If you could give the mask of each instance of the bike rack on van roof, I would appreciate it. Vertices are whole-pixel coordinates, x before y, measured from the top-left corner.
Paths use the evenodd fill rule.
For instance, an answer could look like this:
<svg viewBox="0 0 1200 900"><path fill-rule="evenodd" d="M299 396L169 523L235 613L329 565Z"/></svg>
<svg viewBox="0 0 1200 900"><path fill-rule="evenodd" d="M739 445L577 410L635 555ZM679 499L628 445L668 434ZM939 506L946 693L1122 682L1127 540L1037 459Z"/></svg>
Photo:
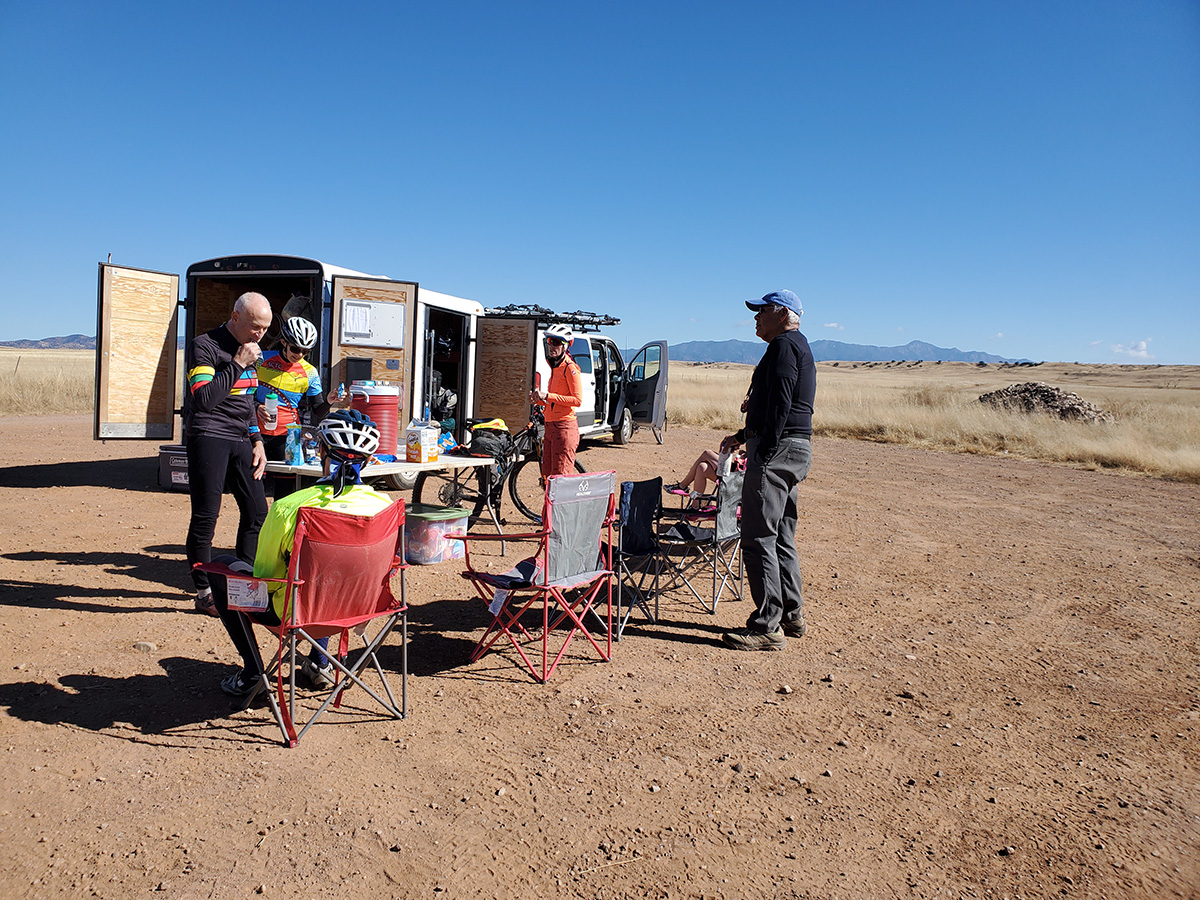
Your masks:
<svg viewBox="0 0 1200 900"><path fill-rule="evenodd" d="M601 327L619 325L621 320L615 317L584 311L557 313L547 308L534 304L512 304L502 307L485 309L485 315L490 316L532 318L542 325L557 324L567 324L582 332L599 331Z"/></svg>

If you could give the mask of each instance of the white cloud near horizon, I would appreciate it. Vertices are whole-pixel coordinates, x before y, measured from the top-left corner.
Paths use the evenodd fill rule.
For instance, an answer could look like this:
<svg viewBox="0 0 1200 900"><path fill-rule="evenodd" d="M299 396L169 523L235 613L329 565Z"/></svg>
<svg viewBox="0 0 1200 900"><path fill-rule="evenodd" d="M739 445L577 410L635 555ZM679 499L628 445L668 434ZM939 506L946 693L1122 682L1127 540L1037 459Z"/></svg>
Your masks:
<svg viewBox="0 0 1200 900"><path fill-rule="evenodd" d="M1111 346L1112 352L1119 355L1125 355L1137 359L1153 359L1154 357L1149 351L1148 346L1152 339L1148 338L1143 340L1131 342L1128 346L1120 344L1115 344Z"/></svg>
<svg viewBox="0 0 1200 900"><path fill-rule="evenodd" d="M844 326L839 323L835 322L827 322L829 323L824 323L824 327L833 329L838 330L844 330Z"/></svg>

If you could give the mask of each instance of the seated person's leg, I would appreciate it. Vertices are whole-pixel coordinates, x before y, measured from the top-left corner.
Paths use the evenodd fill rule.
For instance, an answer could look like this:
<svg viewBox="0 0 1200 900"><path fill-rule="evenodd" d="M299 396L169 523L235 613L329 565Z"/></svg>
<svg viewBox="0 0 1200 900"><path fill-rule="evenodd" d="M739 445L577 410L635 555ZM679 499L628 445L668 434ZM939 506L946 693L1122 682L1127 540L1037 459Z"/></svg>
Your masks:
<svg viewBox="0 0 1200 900"><path fill-rule="evenodd" d="M212 595L222 622L242 660L243 667L241 671L223 680L221 686L223 692L248 704L257 694L265 670L250 617L239 611L229 609L227 581L225 575L210 575ZM220 556L214 561L224 563L234 570L250 575L253 567L233 556ZM263 624L278 624L278 620L271 609L262 616Z"/></svg>
<svg viewBox="0 0 1200 900"><path fill-rule="evenodd" d="M330 638L326 637L317 640L310 650L308 658L301 663L301 671L308 679L312 688L320 690L332 687L334 683L334 667L325 654Z"/></svg>
<svg viewBox="0 0 1200 900"><path fill-rule="evenodd" d="M711 451L705 451L701 458L697 462L695 469L695 479L692 485L697 494L703 495L709 493L709 482L715 486L717 480L716 467L717 460ZM709 455L714 457L710 460Z"/></svg>

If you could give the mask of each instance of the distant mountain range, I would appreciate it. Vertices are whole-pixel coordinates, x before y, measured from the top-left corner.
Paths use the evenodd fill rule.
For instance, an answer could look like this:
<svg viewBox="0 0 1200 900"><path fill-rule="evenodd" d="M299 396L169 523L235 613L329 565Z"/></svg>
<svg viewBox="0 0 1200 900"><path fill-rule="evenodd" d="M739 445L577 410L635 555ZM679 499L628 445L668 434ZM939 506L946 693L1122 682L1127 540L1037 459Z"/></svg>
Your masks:
<svg viewBox="0 0 1200 900"><path fill-rule="evenodd" d="M68 336L46 338L41 340L28 340L0 341L0 347L15 349L60 349L83 350L95 350L95 337L78 334L66 335Z"/></svg>
<svg viewBox="0 0 1200 900"><path fill-rule="evenodd" d="M902 346L886 347L852 344L828 340L818 340L809 342L816 361L952 361L996 363L1028 362L1028 360L1016 360L978 351L962 351L956 348L943 348L921 341L912 341ZM722 341L692 341L668 346L669 358L682 361L756 364L763 354L764 343L757 341L726 340ZM19 349L62 349L95 350L95 337L79 334L36 340L0 341L0 347Z"/></svg>
<svg viewBox="0 0 1200 900"><path fill-rule="evenodd" d="M923 341L912 341L902 346L885 347L844 343L830 340L816 340L809 343L816 361L952 361L996 363L1027 362L1029 360L1016 360L978 351L962 351L956 348L942 348ZM700 362L724 362L756 364L762 356L765 346L761 341L751 342L736 340L720 341L693 341L668 346L670 359Z"/></svg>

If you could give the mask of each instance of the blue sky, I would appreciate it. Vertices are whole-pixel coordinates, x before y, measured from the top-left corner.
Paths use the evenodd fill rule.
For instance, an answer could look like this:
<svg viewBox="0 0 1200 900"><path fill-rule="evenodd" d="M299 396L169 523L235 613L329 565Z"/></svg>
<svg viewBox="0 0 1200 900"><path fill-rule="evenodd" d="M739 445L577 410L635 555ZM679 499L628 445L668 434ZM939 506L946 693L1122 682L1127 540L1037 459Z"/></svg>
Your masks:
<svg viewBox="0 0 1200 900"><path fill-rule="evenodd" d="M808 338L894 346L914 340L1039 360L1200 364L1200 4L1194 0L712 3L594 2L436 3L10 3L0 7L0 258L9 277L0 317L0 340L95 332L96 264L111 254L114 263L182 274L191 262L231 253L274 252L307 256L497 305L516 301L617 314L622 342L755 339L743 300L786 286L803 297Z"/></svg>

